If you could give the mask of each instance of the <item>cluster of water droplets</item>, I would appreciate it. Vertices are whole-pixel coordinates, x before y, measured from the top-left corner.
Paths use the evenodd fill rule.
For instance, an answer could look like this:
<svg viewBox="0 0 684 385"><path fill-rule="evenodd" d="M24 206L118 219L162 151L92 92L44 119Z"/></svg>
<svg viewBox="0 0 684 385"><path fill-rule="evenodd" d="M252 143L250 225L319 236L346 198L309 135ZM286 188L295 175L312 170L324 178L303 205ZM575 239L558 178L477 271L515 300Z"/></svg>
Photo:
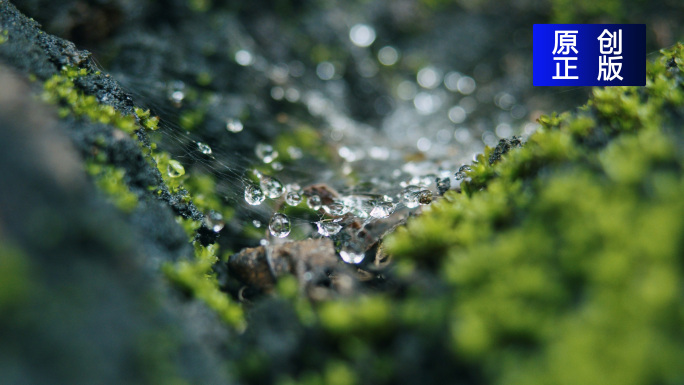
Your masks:
<svg viewBox="0 0 684 385"><path fill-rule="evenodd" d="M428 64L407 76L403 73L392 87L395 98L380 127L370 127L355 121L337 107L340 100L315 88L309 90L293 80L302 77L305 70L301 62L271 64L254 51L244 48L236 52L234 58L238 65L262 72L271 80L270 95L275 102L299 103L307 108L311 116L324 122L321 134L340 161L322 183L331 184L343 193L321 195L290 180L293 176L283 170L303 158L304 152L296 146L276 149L272 144L258 142L252 151L260 164L258 169L272 171L253 171L254 178L243 178L244 201L253 209L268 213L269 221L251 220L254 228L268 227L268 232L274 239L261 242L276 242L280 239L307 236L335 238L348 228L350 223L360 223L360 231L375 221L392 221L398 213L415 212L428 205L467 178L468 165L458 167L467 160L462 148L481 151L481 141L492 146L499 138L511 136L513 120L522 118L525 111L513 95L505 92L495 92L466 74L434 64ZM391 45L377 46L375 29L367 24L355 24L349 30L349 40L360 54L356 70L365 78L372 78L380 69L400 63L408 54ZM322 61L315 66L315 76L332 89L343 79L345 63ZM493 102L500 111L496 122L483 130L473 119L483 103ZM347 243L338 248L340 258L347 263L358 264L364 260L364 252L358 244ZM183 82L173 82L168 87L168 99L176 106L183 105L187 91ZM244 123L235 116L225 118L225 129L229 135L238 135L246 129ZM315 213L307 217L309 233L296 230L304 219L286 215L294 207ZM370 176L370 186L359 187L341 182L345 176L359 175ZM225 223L213 212L205 218L206 227L219 232ZM175 178L185 174L182 164L169 162L168 175ZM215 157L211 148L207 143L195 142L197 150L207 158ZM429 165L403 160L417 152ZM533 133L535 126L527 124L525 134ZM439 163L446 158L451 162Z"/></svg>

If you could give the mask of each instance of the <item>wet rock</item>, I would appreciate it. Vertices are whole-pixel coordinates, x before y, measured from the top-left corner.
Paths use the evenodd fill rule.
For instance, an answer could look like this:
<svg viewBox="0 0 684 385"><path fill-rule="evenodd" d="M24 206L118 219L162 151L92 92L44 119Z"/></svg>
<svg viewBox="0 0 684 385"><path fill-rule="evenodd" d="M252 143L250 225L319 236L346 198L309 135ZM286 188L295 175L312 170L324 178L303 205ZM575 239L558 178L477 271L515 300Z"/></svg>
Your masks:
<svg viewBox="0 0 684 385"><path fill-rule="evenodd" d="M342 264L336 255L333 242L326 238L290 242L278 245L270 245L253 248L247 248L238 253L231 256L228 262L229 273L248 286L263 292L271 292L274 288L278 278L287 275L294 275L300 283L300 289L310 296L318 299L335 294L347 295L352 292L355 280L348 269Z"/></svg>

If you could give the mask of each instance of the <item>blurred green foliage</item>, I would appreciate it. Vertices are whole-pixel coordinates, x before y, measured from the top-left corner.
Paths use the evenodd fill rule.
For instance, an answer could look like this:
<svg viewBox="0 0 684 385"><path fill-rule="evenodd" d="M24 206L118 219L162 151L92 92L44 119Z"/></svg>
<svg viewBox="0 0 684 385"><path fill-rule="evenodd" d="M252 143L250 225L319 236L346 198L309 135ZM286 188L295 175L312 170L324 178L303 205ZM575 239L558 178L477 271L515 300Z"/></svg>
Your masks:
<svg viewBox="0 0 684 385"><path fill-rule="evenodd" d="M676 384L684 381L678 362L684 361L684 309L682 259L684 252L684 154L682 150L684 109L682 67L683 45L679 45L648 66L647 87L624 87L596 88L589 103L575 112L541 117L542 130L532 135L522 149L513 149L498 162L490 162L491 147L478 157L462 186L463 194L450 194L386 240L387 249L399 260L409 260L416 266L431 269L447 284L453 294L446 299L449 310L442 322L448 323L452 351L483 373L488 383L557 384Z"/></svg>

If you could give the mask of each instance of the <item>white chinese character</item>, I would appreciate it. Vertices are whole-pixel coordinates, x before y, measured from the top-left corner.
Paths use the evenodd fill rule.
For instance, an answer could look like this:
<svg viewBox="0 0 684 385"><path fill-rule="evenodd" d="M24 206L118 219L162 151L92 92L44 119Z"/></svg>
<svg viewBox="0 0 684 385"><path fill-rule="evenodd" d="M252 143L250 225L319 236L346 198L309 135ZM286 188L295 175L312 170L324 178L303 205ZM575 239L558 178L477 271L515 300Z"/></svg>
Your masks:
<svg viewBox="0 0 684 385"><path fill-rule="evenodd" d="M553 79L579 79L579 76L570 76L568 73L569 69L575 69L578 67L569 65L569 60L577 60L577 57L554 57L554 60L563 61L565 62L564 66L565 70L563 75L560 74L560 62L556 62L556 75L551 77Z"/></svg>
<svg viewBox="0 0 684 385"><path fill-rule="evenodd" d="M600 53L603 55L611 54L616 55L620 55L622 52L622 30L620 29L612 34L605 28L601 35L597 38L600 42Z"/></svg>
<svg viewBox="0 0 684 385"><path fill-rule="evenodd" d="M617 56L622 53L622 30L620 29L612 33L606 29L604 29L601 35L598 37L601 56L599 56L599 71L597 80L610 81L616 78L623 81L623 78L619 75L623 64L617 60L622 60L622 56Z"/></svg>
<svg viewBox="0 0 684 385"><path fill-rule="evenodd" d="M576 45L576 35L579 31L575 30L559 31L555 31L555 45L552 54L566 55L570 54L571 49L576 55L578 52L575 47Z"/></svg>
<svg viewBox="0 0 684 385"><path fill-rule="evenodd" d="M564 31L555 31L555 45L552 54L555 55L568 55L572 52L578 54L576 47L576 39L578 30L566 30ZM569 75L569 70L578 68L576 66L570 65L570 61L577 60L577 57L566 57L553 57L556 62L556 75L551 77L554 79L577 79L580 77ZM561 75L560 61L564 61L564 71Z"/></svg>
<svg viewBox="0 0 684 385"><path fill-rule="evenodd" d="M623 56L614 56L601 55L599 58L599 72L597 80L601 80L603 73L603 81L611 81L617 77L620 81L624 79L619 75L623 63L617 62L613 62L613 60L621 60Z"/></svg>

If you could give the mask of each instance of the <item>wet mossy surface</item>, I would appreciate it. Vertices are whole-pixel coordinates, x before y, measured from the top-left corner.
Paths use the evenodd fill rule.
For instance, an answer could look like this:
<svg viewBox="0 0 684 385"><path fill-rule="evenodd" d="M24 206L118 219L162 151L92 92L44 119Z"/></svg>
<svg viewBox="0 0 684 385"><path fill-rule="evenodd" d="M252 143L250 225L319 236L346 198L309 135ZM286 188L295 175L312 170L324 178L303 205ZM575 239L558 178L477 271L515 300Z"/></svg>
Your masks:
<svg viewBox="0 0 684 385"><path fill-rule="evenodd" d="M682 70L683 45L678 45L648 66L647 87L614 87L594 90L594 98L574 112L540 118L545 129L531 136L524 146L499 157L500 147L484 152L465 174L461 194L452 194L387 239L387 251L417 271L425 265L448 287L441 295L450 310L442 320L449 331L451 349L465 361L472 363L493 383L584 383L677 384L683 377L675 362L682 361L682 260L684 164L681 127L684 116Z"/></svg>
<svg viewBox="0 0 684 385"><path fill-rule="evenodd" d="M272 291L238 304L236 281L226 266L231 254L249 243L231 220L237 209L219 193L220 174L160 148L158 113L239 159L258 141L270 137L281 154L296 144L315 165L330 161L329 149L320 147L317 129L298 121L298 107L291 107L288 124L265 119L284 105L257 107L240 99L255 79L215 75L242 70L215 48L221 38L200 44L198 32L177 51L157 34L142 35L111 17L98 33L82 34L94 25L76 23L67 35L88 46L113 35L117 49L106 61L125 80L144 83L146 101L168 98L168 88L153 81L182 78L186 83L184 106L170 113L143 105L74 44L47 33L5 1L0 1L0 81L0 161L0 382L11 384L232 384L430 384L681 384L684 344L683 323L684 146L681 128L684 118L684 53L681 44L664 51L649 64L647 86L594 89L588 104L572 111L540 117L542 129L524 141L512 137L485 151L464 171L459 193L453 190L386 238L382 246L392 263L354 294L313 301L303 295L295 276L280 277ZM90 3L95 14L110 6L131 25L165 26L150 16L164 6L164 21L175 20L183 28L167 32L171 37L201 25L213 3L200 1L144 4L137 11L129 3L113 1L104 6ZM253 130L238 139L224 136L223 108L244 119ZM29 0L21 6L50 22L49 12L62 17L77 1L42 8ZM203 216L213 210L228 222L221 238L207 229ZM230 80L236 95L216 105L210 94ZM309 54L344 61L344 53L320 46ZM283 16L306 11L306 5L284 3L276 10ZM351 114L374 119L363 97ZM191 64L177 52L196 52ZM245 15L257 13L257 5L239 10ZM264 46L277 53L278 38ZM597 10L585 5L580 11L593 16Z"/></svg>

